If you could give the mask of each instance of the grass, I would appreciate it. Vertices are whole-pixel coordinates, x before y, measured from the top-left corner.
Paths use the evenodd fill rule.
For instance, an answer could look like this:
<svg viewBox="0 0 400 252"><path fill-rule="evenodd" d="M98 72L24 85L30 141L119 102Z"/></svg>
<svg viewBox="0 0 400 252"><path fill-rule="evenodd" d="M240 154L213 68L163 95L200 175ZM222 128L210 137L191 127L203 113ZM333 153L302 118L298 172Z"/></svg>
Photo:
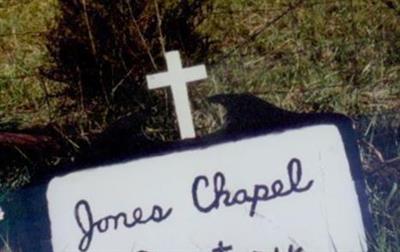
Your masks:
<svg viewBox="0 0 400 252"><path fill-rule="evenodd" d="M375 113L399 108L400 102L398 98L400 90L398 86L400 76L398 55L387 52L398 50L395 37L399 35L398 23L400 18L392 15L388 9L381 5L360 1L352 7L347 1L339 4L313 5L309 3L305 6L284 17L255 39L250 41L234 52L225 64L217 65L215 74L219 77L218 83L225 92L249 92L256 93L272 103L290 110L305 111L333 111L351 115ZM225 28L218 37L229 47L244 42L254 31L254 22L263 24L279 14L279 8L267 3L257 9L274 10L264 13L254 13L251 8L240 11L225 20L221 27L237 27L227 32ZM212 21L210 29L215 26ZM245 21L237 23L237 19ZM221 20L217 17L215 23ZM367 15L372 12L376 15Z"/></svg>
<svg viewBox="0 0 400 252"><path fill-rule="evenodd" d="M45 104L45 91L46 80L42 79L38 74L38 69L46 59L46 51L43 42L42 32L46 30L54 15L49 14L55 11L49 11L56 1L44 1L36 0L34 1L0 1L0 100L0 129L10 124L20 127L30 127L34 124L39 125L49 122L49 118Z"/></svg>
<svg viewBox="0 0 400 252"><path fill-rule="evenodd" d="M200 135L211 133L222 125L224 112L221 108L208 103L205 97L223 93L251 93L279 107L298 112L336 112L348 115L355 119L360 139L364 167L366 172L373 218L377 231L377 240L371 242L374 251L400 251L400 215L399 164L385 162L400 156L400 115L400 24L399 11L390 7L382 1L359 0L345 1L306 1L288 14L276 19L287 8L290 1L242 0L214 0L215 9L209 14L208 19L199 28L202 32L211 34L222 50L221 54L211 55L212 63L208 65L210 77L208 82L191 88L191 94L193 99L195 124ZM101 131L107 126L103 120L91 121L87 114L82 114L77 101L70 100L56 94L63 92L63 84L52 82L41 77L38 73L39 67L49 62L41 33L50 27L56 11L56 0L0 0L0 130L15 130L55 123L61 130L71 126L77 134L71 135L65 134L73 142L77 136L84 138ZM22 171L12 173L17 176L6 183L16 186L27 182L30 167L11 167ZM168 137L169 131L149 125L147 129L156 132L158 137ZM98 118L106 117L103 109L96 108L86 112ZM400 7L400 1L392 1Z"/></svg>
<svg viewBox="0 0 400 252"><path fill-rule="evenodd" d="M398 187L398 183L394 183L389 193L382 193L379 189L373 188L369 188L370 202L372 208L373 220L376 231L376 240L372 241L372 245L373 251L382 252L393 252L398 251L400 242L399 230L400 228L399 218L400 216L400 207L398 203L400 199L400 191Z"/></svg>

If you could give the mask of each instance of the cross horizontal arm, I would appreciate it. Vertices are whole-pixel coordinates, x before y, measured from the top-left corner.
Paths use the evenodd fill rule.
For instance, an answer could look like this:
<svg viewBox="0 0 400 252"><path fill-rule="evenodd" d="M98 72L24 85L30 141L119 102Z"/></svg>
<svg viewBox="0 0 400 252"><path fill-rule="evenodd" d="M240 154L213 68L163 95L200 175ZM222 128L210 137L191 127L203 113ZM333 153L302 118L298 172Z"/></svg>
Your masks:
<svg viewBox="0 0 400 252"><path fill-rule="evenodd" d="M208 78L206 68L204 65L198 65L200 66L196 66L187 68L186 67L182 73L184 76L185 81L190 82L202 80Z"/></svg>
<svg viewBox="0 0 400 252"><path fill-rule="evenodd" d="M170 73L164 72L162 73L160 73L151 75L147 75L146 78L148 85L149 89L154 89L166 87L170 86L172 82Z"/></svg>

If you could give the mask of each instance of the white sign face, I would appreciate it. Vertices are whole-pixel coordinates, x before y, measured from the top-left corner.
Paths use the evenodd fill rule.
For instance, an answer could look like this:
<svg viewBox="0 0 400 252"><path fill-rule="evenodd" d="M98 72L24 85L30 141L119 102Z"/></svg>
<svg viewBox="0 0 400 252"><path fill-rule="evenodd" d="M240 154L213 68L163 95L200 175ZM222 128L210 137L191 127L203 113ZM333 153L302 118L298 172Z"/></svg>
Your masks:
<svg viewBox="0 0 400 252"><path fill-rule="evenodd" d="M366 251L366 238L358 198L341 136L335 125L319 125L216 145L206 148L173 153L75 173L51 180L47 194L54 252L70 251L121 252L155 251L166 252L191 252L202 251L213 252L236 251L279 252Z"/></svg>

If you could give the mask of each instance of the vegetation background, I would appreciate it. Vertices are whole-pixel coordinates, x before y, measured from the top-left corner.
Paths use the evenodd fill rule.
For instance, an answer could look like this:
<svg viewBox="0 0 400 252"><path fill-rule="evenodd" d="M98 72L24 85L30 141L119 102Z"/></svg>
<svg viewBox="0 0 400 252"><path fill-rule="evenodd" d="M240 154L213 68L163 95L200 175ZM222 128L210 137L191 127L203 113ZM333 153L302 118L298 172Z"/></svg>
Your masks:
<svg viewBox="0 0 400 252"><path fill-rule="evenodd" d="M107 1L7 0L0 0L0 151L0 205L7 204L8 192L27 184L39 174L74 161L94 143L97 136L127 118L144 111L147 115L139 125L136 133L144 135L148 138L165 141L177 139L175 122L170 120L172 111L168 92L161 91L145 100L136 99L148 95L143 90L143 74L163 67L162 49L183 49L186 64L207 60L210 77L208 81L190 88L194 110L195 124L199 135L208 134L220 128L224 120L224 110L207 102L207 97L224 93L250 93L284 109L300 112L336 112L351 116L357 129L373 219L378 234L371 242L372 251L400 251L400 114L400 0L314 0L304 1L260 0L168 1L149 1L142 20L139 13L129 14L127 18L138 17L131 31L129 25L121 26L125 19L115 19L102 9ZM147 46L136 44L145 57L152 55L154 63L129 61L138 53L123 45L136 42L115 33L118 43L111 46L99 31L103 31L95 21L104 14L121 31L142 40L140 30ZM181 48L188 43L178 43L176 23L167 21L173 16L181 15L184 2L195 8L194 13L186 13L191 20L190 39L197 38L192 48ZM82 58L63 58L58 48L72 44L77 45L64 52L78 57L83 52L89 51L86 63L92 61L91 68L63 68L66 59L76 65ZM82 23L69 22L63 8L73 3L86 7L79 12ZM7 252L7 220L0 222L4 249ZM118 64L125 60L128 67L103 68L108 64ZM60 32L60 19L70 28ZM106 47L105 53L94 51L98 46ZM39 148L39 153L30 149L30 144ZM121 50L122 60L114 57ZM131 71L130 66L142 67ZM84 69L90 69L86 78ZM10 136L19 141L10 142Z"/></svg>

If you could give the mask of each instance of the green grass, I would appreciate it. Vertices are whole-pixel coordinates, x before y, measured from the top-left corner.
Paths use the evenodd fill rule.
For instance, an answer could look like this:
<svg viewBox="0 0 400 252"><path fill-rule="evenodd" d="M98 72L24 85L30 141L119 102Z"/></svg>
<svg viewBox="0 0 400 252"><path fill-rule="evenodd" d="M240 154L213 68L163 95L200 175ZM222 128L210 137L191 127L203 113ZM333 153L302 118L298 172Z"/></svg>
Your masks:
<svg viewBox="0 0 400 252"><path fill-rule="evenodd" d="M214 60L208 67L210 77L208 82L190 87L194 105L194 118L199 135L215 132L223 123L224 111L219 107L208 103L205 97L223 93L251 93L279 107L298 112L336 112L355 117L359 135L370 147L361 144L363 162L367 177L373 217L377 232L377 240L372 242L375 251L400 251L400 190L395 186L400 182L399 167L383 162L400 156L400 139L395 139L396 133L400 128L400 116L394 116L400 112L400 32L400 15L381 1L360 0L346 1L308 1L269 25L278 16L287 8L290 1L244 0L214 0L215 8L199 28L202 32L211 34L223 53L209 56ZM46 96L46 92L53 95L63 91L63 85L41 78L38 74L39 67L49 63L43 37L35 33L45 31L52 23L56 10L56 0L0 0L0 129L15 130L54 123L61 128L72 127L82 137L89 138L91 134L100 132L107 125L91 121L87 114L82 114L77 102L58 96ZM150 125L147 130L157 132L156 136L168 138L169 130L161 128L155 128ZM20 174L24 174L22 181L29 177L29 167L14 167L21 171L10 183L21 178ZM95 108L89 113L99 118L105 117L104 109ZM377 152L385 159L379 160ZM70 137L73 142L76 135Z"/></svg>
<svg viewBox="0 0 400 252"><path fill-rule="evenodd" d="M369 193L370 197L370 202L372 210L373 220L376 231L376 239L372 243L373 251L380 252L394 252L399 251L400 247L400 237L399 233L400 225L399 221L400 215L400 208L399 204L400 198L400 192L398 183L394 183L389 193L383 193L377 189L370 189Z"/></svg>
<svg viewBox="0 0 400 252"><path fill-rule="evenodd" d="M217 64L213 70L221 90L227 92L254 92L272 103L291 110L302 111L333 111L351 115L376 113L400 108L400 88L399 42L395 38L400 36L399 24L400 19L382 4L373 4L368 1L355 1L353 6L347 1L336 1L340 4L313 5L307 2L306 7L300 7L270 27L255 39L247 42L248 37L259 29L280 13L278 5L266 3L262 6L256 5L254 9L274 10L259 13L252 11L252 7L235 13L221 24L221 19L217 14L207 29L218 27L234 27L234 29L220 29L216 35L228 49L246 40L246 44L235 52L222 64Z"/></svg>
<svg viewBox="0 0 400 252"><path fill-rule="evenodd" d="M49 115L45 106L45 87L48 81L39 77L38 74L39 67L46 61L46 51L43 42L43 33L50 24L55 12L53 8L55 0L45 1L38 0L21 2L19 1L6 1L0 0L0 6L0 102L0 127L12 123L22 127L31 127L33 123L38 125L47 123L49 120Z"/></svg>

